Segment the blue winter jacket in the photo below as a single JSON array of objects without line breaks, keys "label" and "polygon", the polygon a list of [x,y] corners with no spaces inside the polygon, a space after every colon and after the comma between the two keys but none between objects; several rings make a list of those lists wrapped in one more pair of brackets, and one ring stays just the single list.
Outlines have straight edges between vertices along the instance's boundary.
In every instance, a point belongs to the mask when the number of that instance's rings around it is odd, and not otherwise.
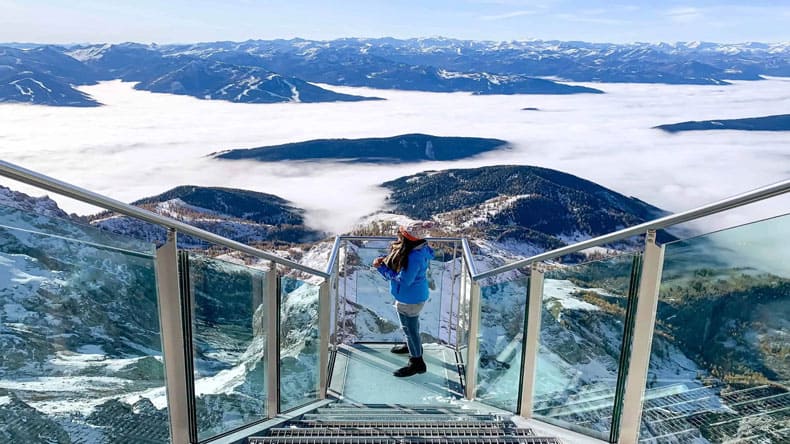
[{"label": "blue winter jacket", "polygon": [[390,280],[390,291],[397,301],[404,303],[413,304],[424,302],[429,298],[429,289],[427,276],[427,272],[430,260],[433,259],[434,252],[427,243],[409,252],[408,265],[398,273],[383,264],[379,265],[377,269],[386,279]]}]

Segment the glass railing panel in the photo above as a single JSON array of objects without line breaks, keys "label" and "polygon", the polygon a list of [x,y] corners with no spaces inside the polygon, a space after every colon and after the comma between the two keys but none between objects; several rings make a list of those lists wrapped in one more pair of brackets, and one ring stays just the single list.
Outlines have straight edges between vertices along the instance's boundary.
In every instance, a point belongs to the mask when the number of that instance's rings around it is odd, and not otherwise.
[{"label": "glass railing panel", "polygon": [[349,320],[346,324],[349,342],[403,342],[403,335],[399,326],[398,316],[393,305],[394,300],[390,292],[389,284],[372,265],[373,260],[378,257],[384,256],[389,252],[387,241],[350,241],[347,246],[346,274],[342,296],[346,298],[346,314]]},{"label": "glass railing panel", "polygon": [[469,275],[468,270],[462,267],[461,276],[459,276],[459,290],[457,308],[455,311],[455,345],[458,352],[459,358],[464,365],[469,362],[469,343],[470,339],[469,332],[471,317],[470,318],[471,303],[472,280]]},{"label": "glass railing panel", "polygon": [[539,342],[534,391],[534,415],[548,421],[602,439],[609,440],[615,407],[620,370],[629,292],[633,290],[634,255],[627,254],[613,258],[569,266],[558,266],[545,273]]},{"label": "glass railing panel", "polygon": [[186,265],[192,316],[192,341],[195,407],[197,422],[198,439],[203,440],[267,418],[267,396],[266,373],[268,354],[266,348],[266,337],[270,330],[266,326],[267,279],[268,273],[258,269],[193,253],[181,252],[180,257],[182,274]]},{"label": "glass railing panel", "polygon": [[768,443],[788,442],[790,423],[790,284],[790,216],[786,215],[666,245],[656,322],[644,400],[640,440],[651,443],[741,442]]},{"label": "glass railing panel", "polygon": [[529,285],[529,276],[519,271],[514,271],[480,282],[481,298],[481,314],[479,332],[478,370],[476,399],[499,408],[512,412],[517,412],[520,393],[519,389],[522,370],[523,339],[525,331],[525,315],[527,296]]},{"label": "glass railing panel", "polygon": [[[128,236],[120,235],[108,230],[95,227],[80,220],[74,220],[56,208],[20,208],[10,205],[22,203],[9,200],[0,205],[0,224],[22,231],[28,231],[52,238],[60,237],[89,244],[114,248],[131,252],[149,255],[154,255],[156,246],[152,243],[144,241]],[[42,213],[33,211],[44,211]]]},{"label": "glass railing panel", "polygon": [[[390,284],[372,265],[373,259],[387,255],[389,242],[383,241],[353,241],[348,244],[345,266],[346,274],[340,287],[340,297],[346,299],[347,331],[349,342],[383,342],[396,343],[403,342],[404,338],[394,305],[394,299],[390,292]],[[455,339],[456,316],[458,307],[457,296],[460,286],[460,250],[449,243],[431,242],[430,246],[434,251],[434,258],[431,262],[428,274],[429,288],[430,294],[420,314],[420,328],[424,343],[437,343],[446,344],[453,343]]]},{"label": "glass railing panel", "polygon": [[320,279],[300,276],[293,272],[286,271],[280,279],[279,371],[280,375],[280,411],[287,411],[309,403],[319,399],[319,287]]},{"label": "glass railing panel", "polygon": [[435,282],[434,286],[439,300],[438,308],[439,318],[436,324],[437,331],[436,336],[439,342],[443,344],[448,344],[454,347],[458,339],[457,336],[458,318],[460,307],[461,275],[463,264],[461,241],[451,241],[449,242],[435,242],[431,244],[435,251],[434,255],[435,259],[431,269],[431,279]]},{"label": "glass railing panel", "polygon": [[134,442],[164,443],[169,441],[169,432],[156,286],[154,246],[116,236],[67,219],[2,207],[0,211],[0,365],[0,411],[2,435],[5,442],[77,442],[112,443],[122,436]]}]

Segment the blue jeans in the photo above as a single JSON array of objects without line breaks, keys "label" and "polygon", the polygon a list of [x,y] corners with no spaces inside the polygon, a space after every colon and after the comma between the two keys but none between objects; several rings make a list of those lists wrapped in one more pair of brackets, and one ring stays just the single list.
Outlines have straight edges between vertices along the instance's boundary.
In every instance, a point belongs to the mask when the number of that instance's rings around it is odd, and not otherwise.
[{"label": "blue jeans", "polygon": [[420,335],[419,320],[419,316],[408,316],[402,313],[398,312],[399,317],[402,329],[406,337],[410,356],[415,358],[422,357],[422,345]]}]

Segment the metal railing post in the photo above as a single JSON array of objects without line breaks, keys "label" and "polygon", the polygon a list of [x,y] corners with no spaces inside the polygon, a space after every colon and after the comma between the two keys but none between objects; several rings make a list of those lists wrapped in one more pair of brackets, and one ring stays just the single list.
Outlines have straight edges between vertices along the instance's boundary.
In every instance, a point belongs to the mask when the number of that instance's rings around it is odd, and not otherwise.
[{"label": "metal railing post", "polygon": [[465,303],[467,299],[467,285],[469,277],[468,274],[468,269],[465,260],[462,260],[462,266],[460,279],[459,296],[458,304],[455,322],[455,347],[458,352],[462,346],[462,337],[461,333],[462,323],[462,311],[465,307]]},{"label": "metal railing post", "polygon": [[175,230],[169,229],[166,242],[156,250],[155,268],[159,301],[159,311],[163,358],[166,375],[166,389],[170,427],[170,437],[173,444],[190,444],[190,428],[191,420],[188,407],[189,388],[186,361],[186,346],[183,325],[183,309],[179,285],[179,277],[176,238]]},{"label": "metal railing post", "polygon": [[[459,299],[459,305],[460,303],[460,290],[457,295],[455,291],[456,277],[457,279],[456,270],[457,242],[453,242],[452,268],[451,275],[451,292],[449,312],[449,316],[447,322],[447,344],[453,344],[453,315],[455,307],[455,302],[457,296]],[[457,349],[457,342],[456,347]]]},{"label": "metal railing post", "polygon": [[475,398],[478,365],[479,331],[481,311],[481,289],[477,282],[472,282],[470,290],[470,313],[468,339],[468,357],[465,368],[466,392],[466,399],[471,400]]},{"label": "metal railing post", "polygon": [[347,335],[345,330],[347,321],[347,305],[348,297],[347,293],[348,285],[348,247],[349,241],[345,240],[343,244],[344,246],[344,251],[342,267],[343,271],[343,301],[341,313],[342,319],[340,326],[340,331],[342,334],[341,339],[341,343],[345,340]]},{"label": "metal railing post", "polygon": [[279,276],[276,263],[270,262],[270,270],[267,276],[266,294],[267,298],[266,323],[267,340],[266,344],[267,366],[267,413],[270,418],[274,417],[280,412],[279,407],[279,338],[280,334],[279,327],[279,322],[280,296],[278,292],[280,287],[279,282]]},{"label": "metal railing post", "polygon": [[533,397],[536,374],[539,345],[539,337],[541,322],[544,281],[544,273],[540,264],[533,264],[530,273],[527,311],[525,318],[526,325],[523,348],[522,363],[521,393],[519,415],[526,418],[531,418],[533,414],[534,401]]},{"label": "metal railing post", "polygon": [[[339,271],[339,255],[335,256],[332,276],[333,282],[332,281],[333,289],[331,297],[334,304],[334,313],[332,343],[333,352],[337,350],[339,344],[340,324],[340,319],[339,315],[340,311],[339,282],[340,282]],[[336,248],[340,248],[339,243]]]},{"label": "metal railing post", "polygon": [[638,290],[634,332],[630,350],[631,354],[627,373],[618,443],[623,444],[634,444],[638,442],[642,412],[642,399],[645,390],[655,324],[657,306],[664,256],[664,247],[656,245],[656,234],[655,230],[649,230],[646,236],[642,267]]},{"label": "metal railing post", "polygon": [[320,335],[318,344],[319,348],[319,399],[325,399],[327,394],[328,384],[329,344],[330,322],[330,290],[329,292],[330,283],[328,279],[320,284],[319,291],[319,313],[318,322]]}]

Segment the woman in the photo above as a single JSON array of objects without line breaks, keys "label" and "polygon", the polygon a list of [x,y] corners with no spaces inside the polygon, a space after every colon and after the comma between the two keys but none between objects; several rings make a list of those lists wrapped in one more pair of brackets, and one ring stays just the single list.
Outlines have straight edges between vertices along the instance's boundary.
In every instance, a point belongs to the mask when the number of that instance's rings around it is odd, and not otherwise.
[{"label": "woman", "polygon": [[429,296],[427,273],[429,263],[435,253],[423,238],[427,230],[433,226],[433,222],[425,221],[411,224],[407,227],[399,227],[397,240],[391,244],[389,255],[377,258],[372,263],[382,275],[390,281],[390,291],[396,300],[395,306],[406,338],[406,346],[401,345],[393,347],[392,352],[400,354],[408,352],[410,356],[408,365],[397,370],[393,374],[397,377],[406,377],[427,371],[423,357],[419,326],[419,314]]}]

